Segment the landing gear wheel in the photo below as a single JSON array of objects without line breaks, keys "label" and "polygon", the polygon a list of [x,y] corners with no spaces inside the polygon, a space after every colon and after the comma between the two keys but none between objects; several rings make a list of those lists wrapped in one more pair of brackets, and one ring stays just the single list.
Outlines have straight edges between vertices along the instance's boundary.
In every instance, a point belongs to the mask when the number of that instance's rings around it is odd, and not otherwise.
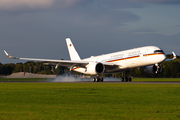
[{"label": "landing gear wheel", "polygon": [[128,82],[128,77],[126,77],[125,80],[125,82]]},{"label": "landing gear wheel", "polygon": [[94,76],[93,81],[94,82],[96,82],[96,78]]},{"label": "landing gear wheel", "polygon": [[103,78],[101,76],[100,78],[100,82],[103,82]]},{"label": "landing gear wheel", "polygon": [[124,82],[124,78],[122,76],[121,81],[122,82]]},{"label": "landing gear wheel", "polygon": [[132,80],[132,78],[130,77],[126,77],[125,80],[122,76],[121,81],[122,82],[131,82]]},{"label": "landing gear wheel", "polygon": [[103,82],[103,77],[94,77],[93,80],[93,82]]},{"label": "landing gear wheel", "polygon": [[99,78],[97,76],[96,81],[97,82],[99,82]]},{"label": "landing gear wheel", "polygon": [[132,78],[130,76],[128,80],[130,83],[132,80]]}]

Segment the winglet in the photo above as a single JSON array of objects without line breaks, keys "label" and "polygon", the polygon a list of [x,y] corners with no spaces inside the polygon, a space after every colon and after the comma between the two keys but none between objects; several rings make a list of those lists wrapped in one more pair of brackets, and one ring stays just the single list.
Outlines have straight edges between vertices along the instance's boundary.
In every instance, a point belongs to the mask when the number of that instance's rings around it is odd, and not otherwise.
[{"label": "winglet", "polygon": [[9,55],[4,49],[4,51],[7,57],[8,56],[9,58]]},{"label": "winglet", "polygon": [[173,58],[174,59],[176,59],[176,55],[172,50]]},{"label": "winglet", "polygon": [[14,59],[18,59],[20,58],[10,56],[4,49],[4,51],[7,57]]},{"label": "winglet", "polygon": [[175,60],[176,59],[176,55],[172,50],[173,58],[171,59],[167,59],[164,61],[168,61]]}]

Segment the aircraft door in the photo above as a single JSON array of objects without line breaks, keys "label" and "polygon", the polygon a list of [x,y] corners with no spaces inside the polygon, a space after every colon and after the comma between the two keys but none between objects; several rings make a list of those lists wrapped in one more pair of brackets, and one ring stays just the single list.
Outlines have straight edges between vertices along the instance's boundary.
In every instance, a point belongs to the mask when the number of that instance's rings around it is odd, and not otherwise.
[{"label": "aircraft door", "polygon": [[147,57],[148,55],[148,49],[146,49],[144,55],[144,57]]}]

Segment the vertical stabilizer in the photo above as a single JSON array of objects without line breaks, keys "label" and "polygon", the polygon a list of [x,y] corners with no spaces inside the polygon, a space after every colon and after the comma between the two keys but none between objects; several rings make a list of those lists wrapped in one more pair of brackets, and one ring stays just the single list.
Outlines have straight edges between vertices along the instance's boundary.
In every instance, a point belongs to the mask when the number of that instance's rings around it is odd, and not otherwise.
[{"label": "vertical stabilizer", "polygon": [[68,49],[71,60],[81,60],[75,48],[74,47],[74,46],[71,41],[70,38],[66,38],[67,47]]}]

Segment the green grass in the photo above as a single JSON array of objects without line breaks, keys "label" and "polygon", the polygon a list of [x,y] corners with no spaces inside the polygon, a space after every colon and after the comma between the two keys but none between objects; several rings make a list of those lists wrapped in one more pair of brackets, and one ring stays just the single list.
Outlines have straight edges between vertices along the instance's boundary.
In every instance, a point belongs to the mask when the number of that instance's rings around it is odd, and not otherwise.
[{"label": "green grass", "polygon": [[106,83],[100,84],[102,83],[0,83],[0,120],[35,120],[39,119],[43,120],[56,119],[96,119],[128,119],[135,120],[133,119],[157,120],[166,119],[164,120],[175,119],[180,119],[180,85],[172,84],[174,85],[162,84],[126,84],[122,83],[118,84],[112,83],[113,84]]}]

